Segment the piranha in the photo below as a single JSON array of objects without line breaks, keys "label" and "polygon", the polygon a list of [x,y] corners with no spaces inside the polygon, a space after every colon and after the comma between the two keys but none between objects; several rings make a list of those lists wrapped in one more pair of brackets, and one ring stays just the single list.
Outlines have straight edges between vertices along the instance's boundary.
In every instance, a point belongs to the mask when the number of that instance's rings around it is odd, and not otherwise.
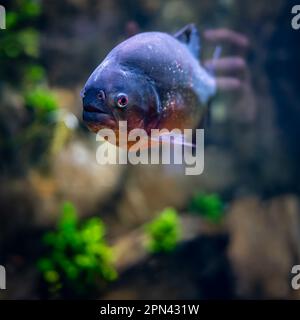
[{"label": "piranha", "polygon": [[196,128],[204,117],[206,113],[209,100],[216,93],[216,82],[212,73],[206,70],[199,62],[200,48],[200,41],[198,31],[194,24],[189,24],[173,35],[160,32],[150,32],[140,33],[126,40],[115,47],[92,73],[88,79],[81,93],[83,104],[83,119],[90,130],[96,133],[101,129],[113,129],[118,138],[119,121],[127,121],[127,130],[144,129],[150,138],[151,129],[165,129],[169,130],[178,129],[182,130]]}]

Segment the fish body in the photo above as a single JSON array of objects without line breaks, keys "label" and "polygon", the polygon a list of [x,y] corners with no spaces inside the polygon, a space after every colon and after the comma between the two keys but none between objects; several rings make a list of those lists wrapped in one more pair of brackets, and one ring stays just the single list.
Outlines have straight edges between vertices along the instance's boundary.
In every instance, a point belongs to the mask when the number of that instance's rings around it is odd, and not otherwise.
[{"label": "fish body", "polygon": [[150,135],[151,129],[166,129],[171,130],[175,128],[182,130],[196,127],[204,116],[207,108],[207,101],[215,94],[216,88],[214,77],[202,67],[199,61],[199,55],[200,47],[198,31],[194,25],[188,25],[173,36],[163,32],[147,32],[138,34],[117,45],[107,56],[101,64],[96,68],[87,81],[82,92],[83,104],[83,118],[87,125],[92,131],[97,132],[101,129],[108,128],[118,131],[118,121],[127,121],[127,130],[140,128],[145,130]]}]

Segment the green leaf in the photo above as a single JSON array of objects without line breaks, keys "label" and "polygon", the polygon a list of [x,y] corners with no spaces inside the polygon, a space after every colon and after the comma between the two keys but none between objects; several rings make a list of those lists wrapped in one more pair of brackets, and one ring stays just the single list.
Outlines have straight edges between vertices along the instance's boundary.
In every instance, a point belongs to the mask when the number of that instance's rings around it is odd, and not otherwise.
[{"label": "green leaf", "polygon": [[176,210],[172,208],[166,208],[161,214],[150,223],[146,224],[145,229],[148,240],[147,247],[150,252],[170,252],[175,249],[180,238],[181,232],[180,220],[178,214]]},{"label": "green leaf", "polygon": [[193,212],[194,212],[202,216],[208,220],[212,222],[216,223],[220,222],[223,216],[224,209],[224,205],[220,198],[217,194],[211,194],[197,193],[192,199],[190,203],[189,209]]},{"label": "green leaf", "polygon": [[35,89],[30,91],[28,91],[25,95],[25,102],[28,107],[42,112],[49,112],[54,111],[57,109],[58,105],[56,98],[50,90],[43,88],[39,87]]},{"label": "green leaf", "polygon": [[[105,226],[101,219],[96,217],[88,219],[83,223],[79,223],[76,207],[70,202],[66,202],[62,204],[61,215],[55,231],[46,233],[43,238],[44,242],[48,247],[50,253],[44,258],[39,260],[38,264],[39,270],[43,273],[45,281],[49,283],[55,278],[52,273],[53,269],[58,273],[60,286],[55,286],[55,292],[63,287],[68,287],[80,294],[97,283],[96,278],[99,278],[105,281],[114,281],[117,277],[117,273],[113,265],[113,259],[112,250],[106,243],[104,238],[105,232]],[[52,292],[53,286],[48,290]]]},{"label": "green leaf", "polygon": [[59,281],[59,274],[54,270],[48,270],[50,271],[46,271],[44,274],[45,281],[51,283],[55,283]]}]

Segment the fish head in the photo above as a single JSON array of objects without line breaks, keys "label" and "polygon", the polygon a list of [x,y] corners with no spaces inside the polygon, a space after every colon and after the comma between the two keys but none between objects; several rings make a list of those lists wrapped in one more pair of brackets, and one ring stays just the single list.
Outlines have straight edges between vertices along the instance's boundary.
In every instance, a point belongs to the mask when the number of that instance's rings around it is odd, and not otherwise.
[{"label": "fish head", "polygon": [[148,127],[158,120],[160,112],[160,104],[159,95],[154,85],[147,76],[137,70],[133,70],[125,67],[114,66],[106,64],[104,68],[100,66],[92,73],[82,91],[83,109],[83,119],[90,130],[97,133],[101,129],[108,128],[117,131],[119,128],[119,121],[127,121],[127,130],[137,129],[143,129],[147,131]]}]

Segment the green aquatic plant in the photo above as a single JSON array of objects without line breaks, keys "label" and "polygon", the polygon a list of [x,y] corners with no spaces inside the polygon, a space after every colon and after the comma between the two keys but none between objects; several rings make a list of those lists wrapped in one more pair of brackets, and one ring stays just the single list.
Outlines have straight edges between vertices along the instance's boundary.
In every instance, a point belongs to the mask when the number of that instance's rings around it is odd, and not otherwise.
[{"label": "green aquatic plant", "polygon": [[196,193],[192,198],[190,203],[189,206],[189,210],[202,216],[206,219],[214,223],[218,223],[222,220],[224,213],[224,205],[222,201],[218,195],[214,194]]},{"label": "green aquatic plant", "polygon": [[54,94],[48,89],[42,87],[38,87],[33,90],[30,91],[25,94],[25,105],[31,109],[33,109],[38,113],[46,113],[51,112],[57,110],[58,106],[58,103],[56,98]]},{"label": "green aquatic plant", "polygon": [[180,220],[178,214],[176,210],[172,208],[165,208],[154,220],[149,223],[145,224],[145,230],[147,241],[146,246],[149,251],[153,253],[164,252],[170,252],[175,249],[180,238],[181,230]]},{"label": "green aquatic plant", "polygon": [[48,168],[51,160],[50,151],[56,130],[57,124],[54,111],[60,108],[58,101],[48,86],[47,74],[40,56],[40,44],[41,40],[39,28],[42,22],[42,12],[43,8],[42,1],[36,0],[12,0],[5,4],[6,14],[6,30],[1,31],[0,42],[0,78],[3,79],[0,91],[3,107],[0,111],[0,153],[6,169],[16,175],[23,174],[31,167],[37,165],[44,170]]},{"label": "green aquatic plant", "polygon": [[40,34],[38,30],[38,24],[42,9],[40,1],[32,0],[12,0],[6,7],[6,31],[1,33],[0,42],[0,75],[4,76],[6,80],[12,83],[15,87],[19,85],[28,85],[28,74],[30,77],[30,71],[28,65],[36,65],[39,56],[40,38]]},{"label": "green aquatic plant", "polygon": [[38,267],[47,286],[50,293],[57,293],[63,290],[69,290],[75,294],[82,294],[95,291],[98,285],[104,284],[117,278],[117,273],[113,265],[112,249],[107,244],[104,238],[105,234],[105,224],[98,218],[90,218],[83,223],[79,221],[76,209],[73,204],[69,202],[65,202],[62,207],[62,214],[59,220],[55,231],[46,233],[43,238],[44,243],[48,249],[48,253],[46,257],[42,258],[38,261]]}]

